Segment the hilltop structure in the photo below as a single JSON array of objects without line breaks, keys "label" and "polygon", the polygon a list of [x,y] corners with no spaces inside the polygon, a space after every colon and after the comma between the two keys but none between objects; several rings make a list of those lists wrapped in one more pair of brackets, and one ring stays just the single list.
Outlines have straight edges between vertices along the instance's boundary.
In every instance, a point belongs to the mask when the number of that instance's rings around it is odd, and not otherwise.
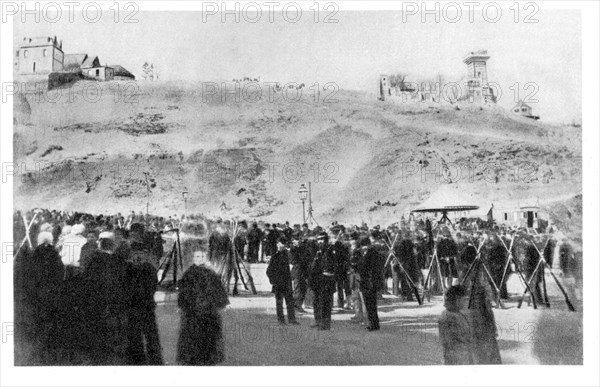
[{"label": "hilltop structure", "polygon": [[490,211],[494,220],[500,223],[523,228],[533,228],[535,229],[540,228],[540,223],[548,222],[542,219],[543,214],[538,203],[530,203],[512,207],[505,206],[501,206],[497,208],[493,206]]},{"label": "hilltop structure", "polygon": [[402,76],[399,80],[392,75],[384,74],[380,75],[379,89],[379,99],[383,101],[390,99],[394,100],[399,98],[404,102],[408,101],[423,102],[440,102],[444,99],[451,103],[465,100],[476,103],[496,103],[496,97],[493,90],[489,85],[487,67],[487,61],[491,58],[485,49],[468,53],[463,60],[467,67],[467,74],[460,82],[456,83],[458,87],[449,87],[444,91],[445,85],[440,74],[432,80],[415,82],[406,80],[406,76]]},{"label": "hilltop structure", "polygon": [[487,62],[490,58],[486,50],[480,50],[478,51],[470,52],[464,57],[463,61],[467,66],[467,76],[466,80],[467,88],[467,96],[471,102],[489,102],[496,103],[496,98],[493,91],[488,82]]},{"label": "hilltop structure", "polygon": [[532,107],[521,100],[518,101],[518,102],[511,110],[513,113],[524,117],[529,118],[536,120],[538,120],[540,117],[532,114]]},{"label": "hilltop structure", "polygon": [[46,76],[51,73],[63,70],[64,54],[62,47],[62,41],[59,42],[56,37],[44,37],[24,38],[19,48],[16,52],[15,57],[14,67],[16,74],[26,77],[37,78],[40,76]]},{"label": "hilltop structure", "polygon": [[53,78],[49,74],[77,74],[84,78],[102,81],[109,81],[115,79],[115,66],[119,67],[119,79],[135,80],[135,76],[119,65],[113,66],[102,65],[98,57],[85,54],[65,54],[62,45],[62,41],[58,41],[56,37],[42,37],[24,38],[15,55],[14,69],[16,78],[23,81],[36,81]]}]

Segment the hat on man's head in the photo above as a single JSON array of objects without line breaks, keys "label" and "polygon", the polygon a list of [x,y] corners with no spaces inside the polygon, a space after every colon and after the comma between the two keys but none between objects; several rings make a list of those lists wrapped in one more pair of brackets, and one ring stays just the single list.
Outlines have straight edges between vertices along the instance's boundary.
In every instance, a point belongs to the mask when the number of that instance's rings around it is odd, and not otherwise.
[{"label": "hat on man's head", "polygon": [[46,231],[39,233],[37,239],[37,243],[38,245],[47,244],[53,244],[53,238],[54,240],[52,233],[48,232],[49,231]]},{"label": "hat on man's head", "polygon": [[337,235],[341,230],[342,232],[342,230],[341,226],[337,225],[330,227],[330,232]]},{"label": "hat on man's head", "polygon": [[99,233],[98,239],[115,239],[115,234],[112,232],[106,231]]},{"label": "hat on man's head", "polygon": [[287,245],[289,241],[288,240],[285,236],[280,236],[277,240],[278,245],[280,243],[284,245]]},{"label": "hat on man's head", "polygon": [[369,236],[375,239],[379,239],[381,235],[380,231],[376,230],[371,230]]},{"label": "hat on man's head", "polygon": [[371,242],[369,238],[362,238],[359,243],[360,246],[362,247],[366,247],[371,245]]},{"label": "hat on man's head", "polygon": [[53,230],[53,225],[49,223],[43,223],[40,228],[40,232],[49,231],[47,232],[52,232]]},{"label": "hat on man's head", "polygon": [[83,234],[84,231],[85,233],[85,227],[84,225],[80,223],[81,224],[76,224],[72,226],[71,231],[72,234],[75,235],[79,235]]}]

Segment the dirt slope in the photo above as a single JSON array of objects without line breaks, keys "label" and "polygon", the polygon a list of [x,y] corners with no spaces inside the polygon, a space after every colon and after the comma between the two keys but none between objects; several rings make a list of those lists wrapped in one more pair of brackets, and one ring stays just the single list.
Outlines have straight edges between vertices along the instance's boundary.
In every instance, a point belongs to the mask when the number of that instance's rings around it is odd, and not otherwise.
[{"label": "dirt slope", "polygon": [[[377,101],[360,92],[340,91],[334,104],[316,100],[307,88],[298,102],[285,101],[278,92],[274,101],[248,102],[210,98],[204,102],[201,86],[178,83],[139,83],[134,93],[122,86],[116,95],[115,85],[101,84],[102,95],[94,102],[83,98],[80,85],[73,93],[63,89],[57,102],[41,96],[25,95],[31,111],[15,105],[19,118],[14,137],[14,158],[20,173],[15,182],[15,208],[44,207],[94,211],[145,211],[147,175],[150,188],[150,212],[166,215],[183,212],[182,190],[189,191],[188,210],[213,215],[235,215],[299,222],[301,214],[297,191],[301,183],[312,182],[315,216],[322,224],[335,219],[346,222],[386,223],[397,219],[441,189],[449,190],[487,209],[491,203],[513,205],[533,198],[556,209],[569,200],[581,201],[581,134],[581,128],[552,126],[511,115],[497,106],[404,104]],[[224,202],[227,211],[219,209]]]}]

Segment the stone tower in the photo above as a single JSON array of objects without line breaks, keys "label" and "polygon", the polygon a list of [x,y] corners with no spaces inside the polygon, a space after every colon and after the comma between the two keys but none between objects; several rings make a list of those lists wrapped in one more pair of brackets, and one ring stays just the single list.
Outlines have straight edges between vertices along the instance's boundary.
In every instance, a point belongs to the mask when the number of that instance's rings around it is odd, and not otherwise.
[{"label": "stone tower", "polygon": [[487,62],[490,58],[486,50],[479,50],[481,51],[471,52],[467,54],[463,61],[467,66],[467,75],[469,80],[477,82],[479,84],[473,86],[480,87],[487,86],[488,82],[487,69]]},{"label": "stone tower", "polygon": [[469,98],[473,100],[489,102],[495,102],[495,97],[493,91],[489,86],[488,81],[487,62],[490,58],[486,49],[467,53],[463,61],[467,66],[467,82],[469,94]]},{"label": "stone tower", "polygon": [[382,74],[380,76],[380,100],[385,101],[385,97],[391,95],[390,90],[390,86],[389,79],[388,75]]},{"label": "stone tower", "polygon": [[57,41],[56,37],[41,37],[29,38],[25,37],[21,43],[19,48],[16,52],[15,70],[17,75],[46,75],[52,72],[61,71],[63,68],[64,54],[62,50],[62,42]]}]

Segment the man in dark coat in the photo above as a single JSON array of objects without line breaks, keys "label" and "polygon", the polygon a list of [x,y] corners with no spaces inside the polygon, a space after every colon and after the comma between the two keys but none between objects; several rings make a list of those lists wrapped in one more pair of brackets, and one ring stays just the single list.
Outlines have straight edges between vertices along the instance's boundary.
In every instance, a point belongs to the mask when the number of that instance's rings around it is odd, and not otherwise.
[{"label": "man in dark coat", "polygon": [[277,244],[278,236],[274,226],[275,225],[271,226],[271,224],[266,224],[262,242],[263,246],[261,261],[265,259],[269,260],[272,255],[277,251]]},{"label": "man in dark coat", "polygon": [[131,250],[131,255],[126,265],[125,281],[128,298],[127,312],[128,322],[127,337],[128,335],[127,361],[129,365],[162,365],[163,361],[156,320],[154,294],[157,288],[158,281],[156,268],[151,264],[152,258],[143,258],[142,254],[151,254],[146,250],[138,250],[143,244],[132,242],[130,246]]},{"label": "man in dark coat", "polygon": [[[496,236],[491,236],[489,241],[485,246],[483,253],[485,260],[485,262],[495,283],[499,287],[500,293],[500,297],[504,299],[508,299],[508,294],[506,280],[511,272],[508,272],[504,278],[504,283],[501,284],[505,266],[508,258],[508,253]],[[490,289],[495,293],[495,288]]]},{"label": "man in dark coat", "polygon": [[103,232],[98,238],[99,249],[92,253],[85,268],[84,275],[86,298],[86,315],[87,335],[91,351],[92,360],[95,365],[102,364],[121,364],[124,360],[124,349],[120,346],[125,342],[126,320],[126,294],[125,283],[126,263],[113,253],[115,246],[113,233]]},{"label": "man in dark coat", "polygon": [[301,232],[302,245],[305,251],[307,263],[307,280],[308,288],[305,296],[304,303],[305,307],[313,307],[314,300],[315,294],[314,289],[311,287],[310,282],[311,279],[310,274],[312,266],[313,261],[319,249],[319,244],[316,239],[318,233],[306,237],[305,238]]},{"label": "man in dark coat", "polygon": [[458,278],[458,271],[456,263],[456,258],[458,254],[458,248],[456,242],[452,239],[450,235],[447,235],[439,241],[437,245],[437,254],[440,265],[440,269],[444,284],[444,288],[447,289],[453,285],[453,280]]},{"label": "man in dark coat", "polygon": [[398,264],[394,259],[395,267],[395,274],[399,281],[401,288],[402,296],[408,301],[413,301],[413,290],[406,276],[408,275],[415,286],[419,285],[421,275],[415,254],[415,246],[410,238],[406,238],[401,241],[399,245],[396,246],[395,250],[395,254],[405,271],[404,273]]},{"label": "man in dark coat", "polygon": [[310,258],[308,254],[306,241],[299,241],[299,233],[292,234],[292,246],[290,249],[290,264],[292,265],[291,272],[295,307],[298,312],[305,312],[302,307],[307,291],[307,283],[310,264]]},{"label": "man in dark coat", "polygon": [[36,365],[46,365],[55,364],[57,351],[60,344],[57,340],[58,336],[58,314],[61,290],[64,273],[64,266],[60,256],[53,246],[53,235],[49,232],[43,232],[38,235],[36,248],[23,264],[23,289],[25,293],[25,306],[29,311],[31,320],[27,322],[32,329],[30,331],[35,353],[33,361]]},{"label": "man in dark coat", "polygon": [[247,241],[247,235],[246,224],[243,222],[241,222],[234,238],[233,245],[234,243],[235,253],[240,259],[244,260],[244,252]]},{"label": "man in dark coat", "polygon": [[539,255],[532,241],[528,241],[525,248],[525,257],[523,265],[523,269],[526,279],[531,282],[529,284],[535,294],[533,295],[538,302],[548,304],[547,300],[542,292],[543,286],[543,279],[544,271],[540,267],[535,274],[535,277],[532,277],[540,259]]},{"label": "man in dark coat", "polygon": [[361,242],[364,253],[361,261],[358,265],[358,271],[361,279],[360,286],[361,291],[364,295],[364,299],[367,312],[368,321],[367,330],[372,331],[380,329],[377,308],[377,296],[382,283],[382,272],[380,263],[381,259],[380,254],[375,246],[371,245],[370,239],[365,239]]},{"label": "man in dark coat", "polygon": [[277,251],[272,255],[267,268],[266,273],[272,286],[272,291],[275,295],[276,303],[276,312],[279,323],[285,324],[283,308],[283,300],[285,300],[287,310],[288,320],[289,324],[298,324],[295,317],[294,300],[292,290],[292,279],[290,271],[290,262],[288,256],[288,252],[285,247],[286,240],[282,236],[277,243]]},{"label": "man in dark coat", "polygon": [[248,247],[248,263],[254,263],[258,262],[259,256],[260,245],[262,238],[262,232],[258,227],[257,223],[253,223],[250,230],[247,235]]},{"label": "man in dark coat", "polygon": [[335,291],[335,267],[328,248],[328,237],[326,233],[322,232],[317,236],[318,246],[318,250],[312,262],[309,277],[309,287],[314,291],[314,299],[313,303],[315,322],[312,326],[321,330],[331,330],[331,314],[333,302],[333,295]]},{"label": "man in dark coat", "polygon": [[331,231],[332,237],[336,238],[329,248],[331,256],[335,266],[335,277],[337,297],[337,304],[338,308],[342,308],[346,307],[349,308],[349,305],[344,305],[344,292],[348,303],[351,297],[351,291],[348,278],[349,264],[350,257],[348,248],[342,242],[339,237],[342,231],[341,229],[333,228]]},{"label": "man in dark coat", "polygon": [[287,239],[288,241],[292,239],[292,235],[294,230],[290,227],[290,225],[288,221],[286,221],[282,231],[284,235]]}]

